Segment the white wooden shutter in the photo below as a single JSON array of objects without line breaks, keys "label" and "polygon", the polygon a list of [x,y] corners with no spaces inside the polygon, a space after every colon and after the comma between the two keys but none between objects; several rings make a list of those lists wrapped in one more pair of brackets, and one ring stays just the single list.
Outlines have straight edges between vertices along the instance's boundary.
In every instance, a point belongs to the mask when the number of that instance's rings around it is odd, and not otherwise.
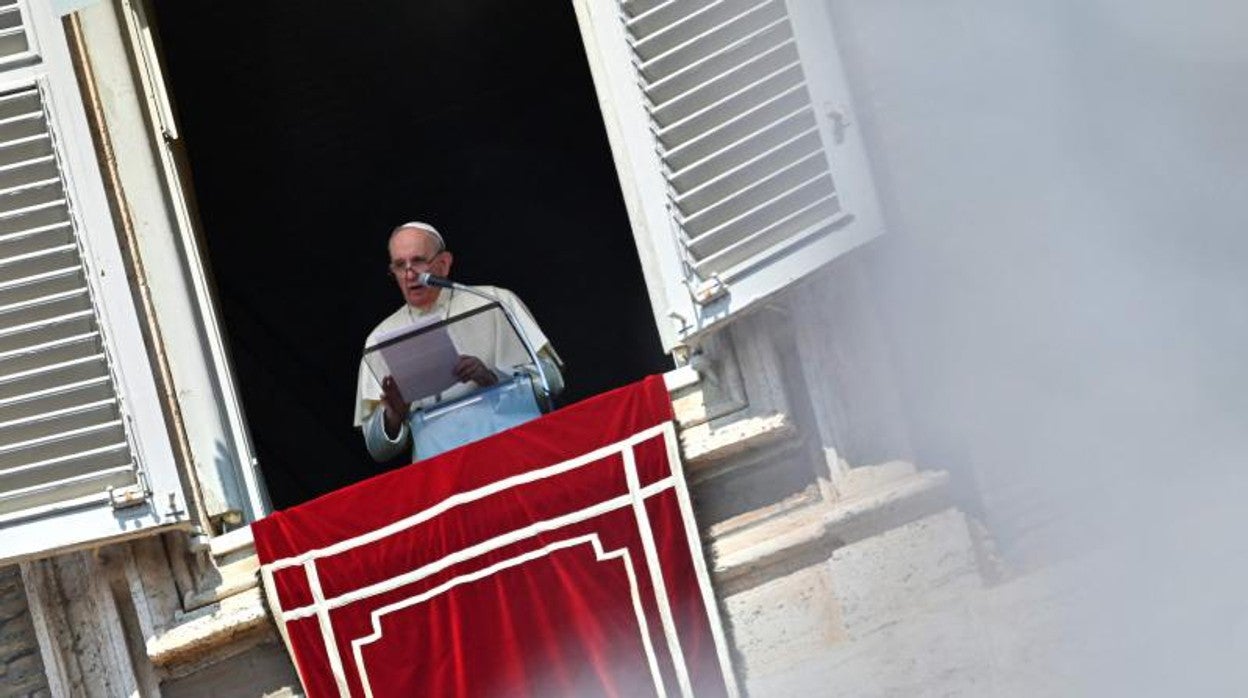
[{"label": "white wooden shutter", "polygon": [[819,0],[577,0],[582,29],[664,342],[670,347],[747,308],[881,232],[879,214],[826,15]]},{"label": "white wooden shutter", "polygon": [[31,38],[27,31],[23,11],[17,0],[1,0],[0,5],[0,66],[28,56],[32,53]]},{"label": "white wooden shutter", "polygon": [[61,27],[44,3],[0,2],[0,561],[137,533],[186,520],[186,509],[93,151]]}]

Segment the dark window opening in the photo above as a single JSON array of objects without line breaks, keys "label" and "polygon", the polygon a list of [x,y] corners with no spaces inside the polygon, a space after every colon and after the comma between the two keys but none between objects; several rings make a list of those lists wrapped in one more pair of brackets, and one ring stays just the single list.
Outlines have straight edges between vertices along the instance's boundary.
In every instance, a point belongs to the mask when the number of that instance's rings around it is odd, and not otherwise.
[{"label": "dark window opening", "polygon": [[354,11],[280,1],[155,0],[155,15],[221,312],[247,416],[275,507],[288,507],[378,472],[350,421],[361,344],[371,328],[404,302],[386,270],[385,235],[397,223],[418,218],[439,226],[455,255],[454,279],[511,288],[525,301],[567,364],[564,405],[671,367],[660,346],[571,2],[516,3],[499,0],[380,0]]}]

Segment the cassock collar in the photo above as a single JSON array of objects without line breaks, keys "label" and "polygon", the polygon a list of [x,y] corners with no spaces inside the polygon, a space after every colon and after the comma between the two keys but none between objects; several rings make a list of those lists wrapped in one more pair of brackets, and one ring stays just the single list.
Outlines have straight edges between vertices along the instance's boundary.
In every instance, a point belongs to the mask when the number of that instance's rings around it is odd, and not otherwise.
[{"label": "cassock collar", "polygon": [[432,314],[444,315],[453,294],[447,289],[443,289],[438,295],[433,304],[423,309],[413,306],[409,304],[405,305],[409,316],[413,318],[423,317]]}]

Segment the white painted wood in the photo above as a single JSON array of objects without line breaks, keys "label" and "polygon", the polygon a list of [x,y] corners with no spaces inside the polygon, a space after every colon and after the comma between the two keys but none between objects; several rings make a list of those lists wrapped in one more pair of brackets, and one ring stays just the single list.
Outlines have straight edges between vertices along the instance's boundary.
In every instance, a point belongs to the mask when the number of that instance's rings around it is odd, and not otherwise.
[{"label": "white painted wood", "polygon": [[[200,391],[195,411],[199,421],[188,426],[205,435],[200,437],[205,463],[200,472],[223,469],[215,460],[223,445],[232,462],[227,465],[241,482],[242,496],[226,491],[227,506],[242,507],[247,521],[259,519],[271,511],[225,342],[187,195],[188,188],[169,143],[180,138],[144,2],[121,0],[118,11],[128,40],[128,50],[137,68],[138,86],[147,111],[151,142],[155,144],[160,171],[167,186],[164,192],[178,246],[172,250],[166,237],[152,234],[149,246],[162,250],[161,259],[177,255],[179,263],[166,265],[186,270],[175,278],[164,277],[164,282],[193,305],[192,312],[162,311],[160,319],[169,341],[188,349],[173,356],[174,367]],[[206,435],[210,432],[223,432],[220,440]]]},{"label": "white painted wood", "polygon": [[[141,334],[62,27],[45,3],[26,5],[26,29],[40,52],[35,60],[0,72],[0,188],[6,192],[0,205],[0,295],[0,560],[28,557],[59,549],[147,532],[186,521],[186,506]],[[131,488],[131,506],[115,511],[107,487]]]},{"label": "white painted wood", "polygon": [[635,84],[631,58],[612,3],[601,0],[573,0],[608,137],[613,154],[658,329],[664,348],[669,350],[681,343],[684,332],[694,323],[692,299],[679,300],[686,292],[679,275],[669,271],[681,268],[680,255],[665,204],[667,185],[661,173],[661,162],[655,149],[646,114]]},{"label": "white painted wood", "polygon": [[110,165],[123,192],[130,248],[149,293],[149,305],[167,365],[167,400],[176,401],[177,413],[186,440],[188,470],[193,467],[204,509],[209,516],[234,511],[256,517],[268,511],[267,497],[257,470],[228,361],[223,354],[215,312],[199,260],[200,254],[169,140],[178,136],[142,4],[100,2],[78,12],[74,19],[90,61],[104,130],[113,150]]},{"label": "white painted wood", "polygon": [[576,0],[575,5],[663,342],[668,349],[694,341],[708,329],[755,306],[835,258],[882,233],[882,224],[831,30],[821,7],[803,0],[722,0],[718,2],[642,3],[627,0]]},{"label": "white painted wood", "polygon": [[4,3],[0,8],[0,71],[36,60],[40,54],[37,36],[28,29],[31,23],[30,15],[29,0],[17,0]]},{"label": "white painted wood", "polygon": [[67,15],[97,3],[101,0],[50,0],[53,11],[59,16]]}]

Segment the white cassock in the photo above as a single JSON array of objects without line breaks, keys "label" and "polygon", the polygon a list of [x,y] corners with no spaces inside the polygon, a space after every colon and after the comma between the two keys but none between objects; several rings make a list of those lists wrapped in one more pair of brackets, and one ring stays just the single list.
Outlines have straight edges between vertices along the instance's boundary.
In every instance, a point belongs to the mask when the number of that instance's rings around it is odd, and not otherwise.
[{"label": "white cassock", "polygon": [[[502,377],[508,376],[513,367],[531,363],[502,312],[496,310],[482,314],[482,321],[452,323],[447,327],[459,354],[475,356]],[[396,457],[406,449],[411,441],[410,429],[405,422],[394,440],[385,435],[380,382],[361,359],[357,385],[354,425],[362,428],[366,446],[375,459],[383,461]],[[458,316],[492,302],[473,294],[444,289],[430,307],[424,310],[405,304],[375,327],[366,340],[365,347],[373,345],[378,335],[436,317],[442,319]],[[552,393],[559,393],[563,386],[559,368],[561,362],[529,311],[516,295],[505,289],[489,286],[472,287],[496,298],[510,311],[536,351],[541,353]],[[453,400],[478,388],[474,383],[459,383],[436,397],[442,401]],[[412,405],[418,407],[435,402],[434,398],[427,398]]]}]

